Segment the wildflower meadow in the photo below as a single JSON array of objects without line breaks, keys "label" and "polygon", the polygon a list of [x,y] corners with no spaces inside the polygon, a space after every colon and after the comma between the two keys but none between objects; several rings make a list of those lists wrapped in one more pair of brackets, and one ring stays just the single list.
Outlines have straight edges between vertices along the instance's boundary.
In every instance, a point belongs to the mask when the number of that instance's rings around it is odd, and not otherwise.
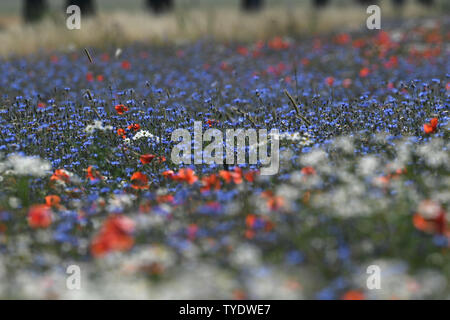
[{"label": "wildflower meadow", "polygon": [[[184,43],[150,44],[141,42],[124,46],[92,46],[64,51],[53,50],[0,58],[0,298],[80,299],[430,299],[450,297],[450,243],[449,204],[450,197],[449,124],[450,62],[449,57],[450,21],[444,18],[383,26],[382,30],[336,31],[300,37],[276,36],[268,39],[240,42],[204,38]],[[238,161],[226,147],[228,130],[257,131],[257,140],[244,136],[244,161]],[[270,161],[262,163],[259,130],[267,130],[266,156],[279,166],[273,174],[260,174]],[[181,138],[173,133],[182,131],[186,148],[178,150]],[[203,161],[208,150],[215,161]],[[185,157],[174,161],[175,149]],[[380,279],[370,281],[377,271]]]}]

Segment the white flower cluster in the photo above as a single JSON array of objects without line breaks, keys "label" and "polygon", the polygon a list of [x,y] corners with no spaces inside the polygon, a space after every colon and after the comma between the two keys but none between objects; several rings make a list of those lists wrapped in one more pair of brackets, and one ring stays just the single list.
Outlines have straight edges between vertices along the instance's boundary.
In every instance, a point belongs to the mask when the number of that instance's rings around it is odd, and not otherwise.
[{"label": "white flower cluster", "polygon": [[432,168],[436,168],[442,166],[448,165],[449,161],[449,157],[448,148],[450,145],[450,143],[440,138],[435,138],[428,143],[421,146],[417,149],[417,153],[424,159],[426,164]]},{"label": "white flower cluster", "polygon": [[119,212],[131,206],[136,197],[134,195],[125,194],[121,194],[117,195],[112,195],[108,201],[108,205],[107,207],[108,211],[113,212]]},{"label": "white flower cluster", "polygon": [[285,269],[274,267],[269,265],[258,268],[254,268],[249,272],[249,276],[244,279],[244,286],[246,287],[248,294],[251,299],[276,299],[295,300],[304,299],[302,287],[303,282],[307,280],[307,274],[302,270],[296,272],[295,274]]},{"label": "white flower cluster", "polygon": [[27,176],[41,177],[46,175],[50,173],[51,165],[48,161],[42,159],[36,156],[25,156],[18,154],[12,154],[7,157],[5,161],[0,162],[0,173]]},{"label": "white flower cluster", "polygon": [[305,133],[295,132],[292,133],[286,132],[283,133],[276,134],[272,134],[270,135],[274,138],[278,138],[280,140],[286,140],[294,142],[300,143],[304,146],[311,144],[310,135],[309,133]]},{"label": "white flower cluster", "polygon": [[135,141],[142,138],[150,138],[154,140],[158,143],[160,142],[160,138],[154,135],[148,131],[144,130],[140,130],[134,135],[132,139]]},{"label": "white flower cluster", "polygon": [[166,270],[174,265],[176,261],[176,256],[170,249],[160,245],[152,245],[154,246],[146,247],[142,248],[132,253],[129,258],[124,261],[122,265],[122,269],[126,272],[134,272],[148,268],[153,266],[157,266],[165,270]]},{"label": "white flower cluster", "polygon": [[234,250],[231,256],[231,262],[238,267],[250,267],[259,265],[261,261],[261,253],[258,248],[252,245],[246,244],[241,244]]},{"label": "white flower cluster", "polygon": [[[282,133],[275,133],[271,132],[269,135],[272,139],[276,139],[280,141],[285,140],[292,141],[290,142],[296,143],[304,147],[312,145],[311,135],[308,133],[302,133],[298,132],[290,133],[286,132]],[[267,142],[263,141],[258,143],[250,145],[250,151],[256,151],[260,148],[264,148],[266,147],[265,143]]]},{"label": "white flower cluster", "polygon": [[98,120],[96,120],[95,119],[94,124],[87,125],[84,130],[86,133],[91,134],[96,130],[106,131],[107,130],[112,130],[113,128],[113,127],[109,125],[105,126],[103,125],[102,121]]}]

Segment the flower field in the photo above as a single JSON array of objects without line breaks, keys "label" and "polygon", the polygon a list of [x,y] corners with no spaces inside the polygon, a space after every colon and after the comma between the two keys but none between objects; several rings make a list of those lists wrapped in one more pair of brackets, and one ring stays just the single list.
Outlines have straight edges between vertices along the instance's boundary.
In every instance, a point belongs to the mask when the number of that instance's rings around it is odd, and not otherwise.
[{"label": "flower field", "polygon": [[[280,37],[249,43],[198,41],[190,44],[157,46],[136,44],[120,48],[76,50],[72,52],[41,53],[0,59],[0,298],[76,299],[81,298],[184,299],[405,299],[449,298],[450,291],[450,229],[448,208],[450,199],[449,122],[449,20],[372,31],[323,35],[302,39]],[[176,165],[171,161],[172,131],[184,127],[192,132],[195,121],[201,121],[204,129],[250,128],[280,130],[279,172],[271,176],[260,175],[260,165]],[[69,265],[79,265],[81,272],[81,290],[69,290],[66,285]],[[370,290],[367,286],[367,266],[375,265],[381,269],[381,289]]]}]

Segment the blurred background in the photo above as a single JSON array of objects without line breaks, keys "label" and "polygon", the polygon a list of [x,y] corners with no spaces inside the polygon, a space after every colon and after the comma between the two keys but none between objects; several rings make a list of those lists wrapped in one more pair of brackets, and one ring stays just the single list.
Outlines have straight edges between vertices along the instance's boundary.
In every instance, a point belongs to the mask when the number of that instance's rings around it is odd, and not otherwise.
[{"label": "blurred background", "polygon": [[[0,5],[0,55],[25,54],[33,52],[39,49],[62,50],[79,46],[94,45],[98,46],[107,45],[121,46],[136,41],[141,41],[154,43],[183,42],[205,37],[209,37],[222,40],[252,41],[281,35],[296,36],[305,36],[331,31],[342,32],[365,27],[365,22],[368,16],[366,9],[369,4],[378,4],[382,9],[382,24],[427,17],[431,18],[449,14],[450,1],[446,0],[254,0],[1,0]],[[79,5],[82,12],[82,21],[81,30],[67,30],[65,20],[67,18],[66,9],[69,4]]]}]

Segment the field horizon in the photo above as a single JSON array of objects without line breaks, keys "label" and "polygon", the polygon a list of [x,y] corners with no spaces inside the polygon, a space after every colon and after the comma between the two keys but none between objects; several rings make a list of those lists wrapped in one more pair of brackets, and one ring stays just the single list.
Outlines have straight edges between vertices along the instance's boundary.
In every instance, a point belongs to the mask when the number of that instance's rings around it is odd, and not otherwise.
[{"label": "field horizon", "polygon": [[[49,51],[54,50],[67,51],[88,46],[96,46],[100,48],[115,46],[119,47],[136,42],[155,45],[170,44],[179,44],[204,39],[247,42],[269,39],[276,36],[297,37],[305,37],[336,32],[362,31],[366,28],[365,23],[368,16],[365,7],[352,5],[346,2],[338,4],[332,2],[330,6],[318,11],[306,3],[277,5],[270,2],[262,12],[248,13],[240,11],[237,5],[228,5],[190,6],[185,3],[179,4],[172,13],[159,15],[138,11],[138,7],[132,10],[125,10],[112,6],[100,11],[94,18],[82,18],[82,26],[80,30],[68,30],[65,25],[66,16],[54,6],[43,21],[33,25],[23,24],[16,8],[11,10],[14,14],[2,15],[0,10],[0,56],[6,57],[14,54],[25,55],[40,51]],[[395,10],[390,3],[382,3],[383,24],[395,25],[396,21],[408,19],[410,23],[419,25],[442,15],[439,7],[427,9],[414,3],[408,2],[401,11]]]}]

